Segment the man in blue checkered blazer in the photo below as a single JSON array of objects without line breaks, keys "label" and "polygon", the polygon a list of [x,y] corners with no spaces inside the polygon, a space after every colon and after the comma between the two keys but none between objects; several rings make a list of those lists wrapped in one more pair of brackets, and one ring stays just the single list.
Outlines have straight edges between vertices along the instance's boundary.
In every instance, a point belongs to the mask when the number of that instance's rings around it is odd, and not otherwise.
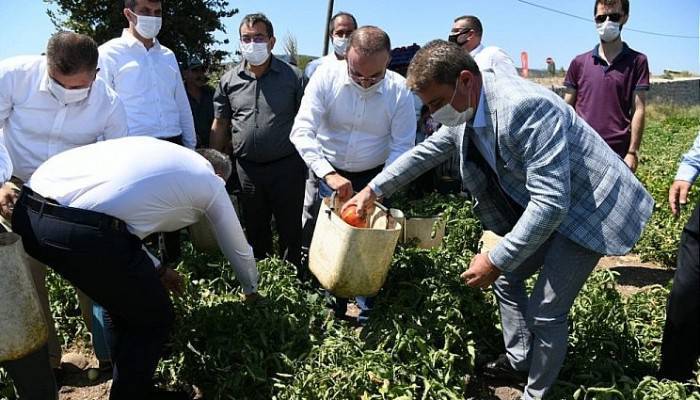
[{"label": "man in blue checkered blazer", "polygon": [[[544,87],[496,69],[479,70],[472,58],[455,44],[437,40],[429,43],[416,54],[409,68],[407,83],[429,108],[434,118],[444,124],[443,128],[390,165],[348,203],[368,212],[376,197],[387,196],[457,152],[460,158],[463,186],[476,200],[474,210],[485,228],[505,237],[493,248],[474,257],[469,268],[462,276],[468,286],[485,288],[492,285],[499,300],[506,354],[488,365],[489,370],[528,376],[523,399],[541,398],[556,380],[567,350],[567,315],[576,296],[602,255],[622,255],[633,247],[653,209],[653,199],[624,163],[586,122],[557,95]],[[539,277],[529,297],[523,282],[539,270]]]}]

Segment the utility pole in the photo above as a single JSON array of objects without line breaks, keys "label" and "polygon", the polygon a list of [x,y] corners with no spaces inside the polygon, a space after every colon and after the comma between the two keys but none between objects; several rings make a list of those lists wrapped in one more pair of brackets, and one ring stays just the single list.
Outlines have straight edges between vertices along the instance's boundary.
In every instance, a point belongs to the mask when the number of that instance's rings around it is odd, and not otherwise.
[{"label": "utility pole", "polygon": [[329,38],[330,33],[329,28],[330,20],[333,14],[334,2],[334,0],[329,0],[328,2],[328,6],[325,31],[324,39],[324,43],[322,53],[323,57],[324,56],[328,54],[328,50]]}]

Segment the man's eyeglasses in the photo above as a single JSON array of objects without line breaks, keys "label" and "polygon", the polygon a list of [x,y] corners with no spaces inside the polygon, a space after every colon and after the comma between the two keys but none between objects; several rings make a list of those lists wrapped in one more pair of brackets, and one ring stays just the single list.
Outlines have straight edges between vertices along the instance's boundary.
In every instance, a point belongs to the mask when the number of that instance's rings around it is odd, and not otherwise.
[{"label": "man's eyeglasses", "polygon": [[370,86],[375,84],[381,81],[385,77],[386,71],[384,71],[374,76],[370,77],[365,77],[361,75],[354,71],[348,66],[348,73],[351,79],[357,83],[361,85],[365,83],[370,85]]},{"label": "man's eyeglasses", "polygon": [[613,22],[619,22],[622,16],[622,14],[618,13],[611,13],[609,14],[603,14],[595,16],[595,22],[598,23],[602,23],[606,21],[608,19]]},{"label": "man's eyeglasses", "polygon": [[256,34],[258,35],[250,36],[247,35],[241,36],[240,41],[247,44],[252,42],[255,43],[265,43],[268,41],[268,37],[266,35],[260,34]]}]

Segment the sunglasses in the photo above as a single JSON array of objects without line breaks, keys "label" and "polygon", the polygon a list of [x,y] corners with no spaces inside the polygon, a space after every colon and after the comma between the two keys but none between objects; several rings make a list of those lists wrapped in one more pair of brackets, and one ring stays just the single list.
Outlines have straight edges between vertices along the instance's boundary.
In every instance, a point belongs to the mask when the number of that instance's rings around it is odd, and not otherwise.
[{"label": "sunglasses", "polygon": [[594,18],[596,23],[602,23],[604,22],[608,19],[613,22],[619,22],[622,17],[622,14],[618,13],[611,13],[609,14],[604,14],[598,15]]}]

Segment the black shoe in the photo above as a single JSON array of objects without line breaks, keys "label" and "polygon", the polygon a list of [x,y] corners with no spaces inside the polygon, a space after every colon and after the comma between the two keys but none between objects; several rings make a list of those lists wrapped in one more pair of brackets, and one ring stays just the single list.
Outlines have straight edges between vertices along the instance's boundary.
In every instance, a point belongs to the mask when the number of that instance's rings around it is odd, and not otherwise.
[{"label": "black shoe", "polygon": [[510,362],[505,354],[500,354],[497,359],[487,363],[485,365],[482,372],[484,376],[495,379],[504,379],[511,380],[522,383],[527,383],[528,373],[525,371],[520,371],[513,368]]},{"label": "black shoe", "polygon": [[169,391],[161,389],[153,389],[149,396],[149,400],[190,400],[191,398],[187,393],[180,391]]}]

